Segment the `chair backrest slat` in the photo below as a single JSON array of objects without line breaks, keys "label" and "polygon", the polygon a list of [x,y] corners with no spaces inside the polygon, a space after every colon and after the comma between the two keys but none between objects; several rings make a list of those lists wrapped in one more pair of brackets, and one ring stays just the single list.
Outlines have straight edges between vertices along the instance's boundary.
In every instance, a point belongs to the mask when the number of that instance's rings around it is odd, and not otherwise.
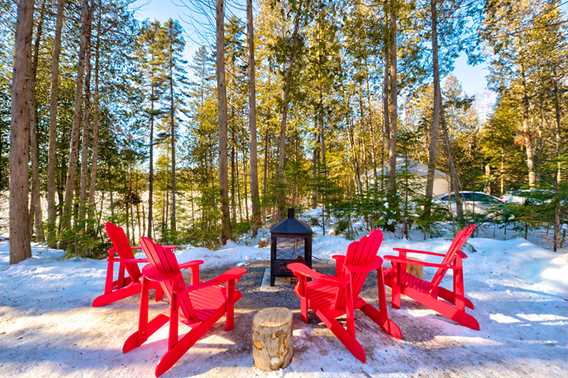
[{"label": "chair backrest slat", "polygon": [[[111,222],[107,222],[104,227],[107,234],[113,246],[113,248],[119,255],[121,259],[133,259],[135,258],[127,236],[122,228],[122,227],[116,225]],[[137,263],[133,262],[126,262],[124,265],[129,275],[133,281],[138,281],[141,275],[141,273]]]},{"label": "chair backrest slat", "polygon": [[[345,260],[346,267],[365,267],[372,263],[377,255],[381,244],[383,240],[383,234],[380,229],[376,229],[368,235],[361,238],[360,240],[352,242],[348,247]],[[352,277],[352,298],[357,298],[368,276],[368,273],[353,273],[351,279]],[[345,293],[340,290],[337,294],[335,308],[342,308],[345,303]]]},{"label": "chair backrest slat", "polygon": [[[452,265],[456,258],[468,239],[476,228],[475,223],[464,228],[457,233],[456,234],[447,252],[442,261],[442,264]],[[436,272],[433,277],[431,283],[432,287],[438,287],[441,283],[448,269],[444,267],[440,267]]]},{"label": "chair backrest slat", "polygon": [[[171,300],[174,291],[183,290],[185,287],[185,282],[175,255],[171,251],[164,248],[160,245],[154,242],[151,238],[145,237],[141,237],[140,241],[142,249],[146,255],[150,264],[162,274],[170,276],[171,278],[160,283],[169,300]],[[188,319],[192,318],[192,308],[189,296],[179,296],[178,299],[183,315]]]}]

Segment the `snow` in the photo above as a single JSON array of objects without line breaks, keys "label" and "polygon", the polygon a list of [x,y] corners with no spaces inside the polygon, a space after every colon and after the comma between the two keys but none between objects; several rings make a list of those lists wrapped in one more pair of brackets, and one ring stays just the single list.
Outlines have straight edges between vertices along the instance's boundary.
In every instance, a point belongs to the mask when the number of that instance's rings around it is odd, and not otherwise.
[{"label": "snow", "polygon": [[[403,300],[402,310],[390,310],[391,316],[401,327],[406,340],[398,341],[387,337],[359,312],[357,320],[358,336],[368,355],[368,364],[361,364],[322,326],[314,323],[304,324],[296,319],[294,326],[295,358],[287,369],[273,374],[293,377],[314,376],[481,376],[565,376],[568,365],[568,254],[553,253],[523,239],[497,240],[474,237],[466,248],[469,258],[464,261],[466,292],[477,307],[472,313],[480,321],[481,331],[473,331],[457,325],[410,301]],[[103,290],[106,261],[79,258],[64,259],[63,252],[33,245],[33,258],[12,266],[8,265],[9,242],[1,241],[0,247],[0,371],[2,376],[47,377],[71,376],[108,377],[152,376],[154,367],[166,346],[167,328],[153,335],[145,346],[127,354],[120,352],[121,344],[136,325],[137,298],[130,298],[103,308],[90,308],[90,301]],[[194,346],[171,371],[169,376],[264,376],[262,372],[253,368],[247,338],[240,334],[250,332],[247,315],[255,310],[237,306],[237,331],[225,334],[221,325]],[[269,249],[231,242],[219,251],[190,247],[178,252],[178,260],[205,259],[204,270],[269,259]],[[402,247],[445,252],[451,241],[446,238],[412,241],[387,237],[380,250],[381,255],[392,254],[392,247]],[[334,254],[344,252],[350,241],[340,236],[316,235],[313,244],[314,257],[326,262]]]}]

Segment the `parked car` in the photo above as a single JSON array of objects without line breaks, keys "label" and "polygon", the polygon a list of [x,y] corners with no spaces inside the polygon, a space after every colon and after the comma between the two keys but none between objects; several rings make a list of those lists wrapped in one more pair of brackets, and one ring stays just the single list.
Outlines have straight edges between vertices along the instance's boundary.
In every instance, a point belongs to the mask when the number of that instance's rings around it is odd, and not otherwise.
[{"label": "parked car", "polygon": [[[481,192],[469,191],[462,191],[460,193],[463,203],[464,212],[470,213],[472,214],[487,215],[491,214],[497,207],[505,203],[497,197]],[[456,214],[455,193],[445,193],[434,198],[435,202],[442,206],[447,207],[454,215]]]},{"label": "parked car", "polygon": [[509,203],[523,205],[539,205],[550,202],[551,198],[554,194],[553,190],[541,189],[520,189],[518,190],[514,190],[505,194],[500,199],[506,203]]}]

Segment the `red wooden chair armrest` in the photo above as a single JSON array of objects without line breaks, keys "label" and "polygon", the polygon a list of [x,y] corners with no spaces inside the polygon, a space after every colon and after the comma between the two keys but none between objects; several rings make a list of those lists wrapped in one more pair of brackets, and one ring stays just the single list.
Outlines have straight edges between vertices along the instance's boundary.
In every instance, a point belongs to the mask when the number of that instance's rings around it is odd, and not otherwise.
[{"label": "red wooden chair armrest", "polygon": [[326,284],[327,285],[333,286],[341,288],[346,287],[349,283],[345,280],[341,280],[332,276],[322,274],[321,273],[319,277],[314,279],[314,281],[322,282]]},{"label": "red wooden chair armrest", "polygon": [[344,261],[346,256],[341,254],[336,254],[338,255],[334,255],[330,256],[333,257],[331,258],[337,261]]},{"label": "red wooden chair armrest", "polygon": [[459,254],[461,258],[465,259],[468,258],[467,254],[466,254],[461,250],[459,250],[458,253]]},{"label": "red wooden chair armrest", "polygon": [[325,276],[322,274],[317,272],[306,265],[302,263],[292,263],[287,265],[287,267],[293,274],[297,276],[301,276],[305,278],[319,279],[320,277]]},{"label": "red wooden chair armrest", "polygon": [[204,261],[202,260],[192,260],[187,262],[179,264],[180,269],[184,269],[191,268],[195,266],[198,266],[204,263]]},{"label": "red wooden chair armrest", "polygon": [[234,281],[238,281],[242,276],[242,275],[246,274],[247,270],[243,268],[232,268],[213,279],[203,282],[198,283],[200,284],[187,286],[183,291],[183,293],[188,293],[192,291],[211,286],[217,286],[223,283]]},{"label": "red wooden chair armrest", "polygon": [[164,274],[152,266],[153,265],[147,264],[149,265],[144,266],[142,270],[144,277],[145,278],[151,281],[159,282],[163,281],[170,280],[176,277],[176,273],[168,274]]},{"label": "red wooden chair armrest", "polygon": [[437,256],[445,256],[445,254],[441,253],[437,253],[428,251],[416,250],[404,248],[394,248],[392,249],[399,252],[414,253],[419,254],[423,254]]},{"label": "red wooden chair armrest", "polygon": [[352,273],[367,273],[381,268],[383,264],[383,259],[378,256],[376,256],[370,264],[363,266],[349,265],[345,265],[345,269]]},{"label": "red wooden chair armrest", "polygon": [[214,278],[203,283],[204,284],[213,284],[215,285],[227,282],[233,280],[238,281],[247,271],[245,268],[231,268],[220,275]]},{"label": "red wooden chair armrest", "polygon": [[451,268],[451,266],[447,264],[442,264],[427,262],[419,260],[411,259],[404,259],[397,256],[385,256],[385,260],[386,259],[394,263],[401,264],[413,264],[420,265],[428,267],[434,267],[438,268],[442,267],[447,268]]}]

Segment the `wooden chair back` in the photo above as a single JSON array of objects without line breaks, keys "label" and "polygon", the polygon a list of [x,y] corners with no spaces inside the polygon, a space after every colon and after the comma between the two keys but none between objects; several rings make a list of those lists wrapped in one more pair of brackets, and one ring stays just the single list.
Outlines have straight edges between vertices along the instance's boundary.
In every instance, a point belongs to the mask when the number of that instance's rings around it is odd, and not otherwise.
[{"label": "wooden chair back", "polygon": [[[457,233],[454,238],[443,260],[442,259],[442,264],[451,266],[459,256],[464,245],[475,229],[477,225],[473,224],[464,228]],[[449,267],[440,267],[436,272],[433,277],[431,283],[432,287],[438,287],[441,283]]]},{"label": "wooden chair back", "polygon": [[[104,227],[107,234],[112,244],[113,248],[121,258],[126,260],[135,258],[127,236],[122,227],[116,225],[111,222],[107,222]],[[123,262],[124,266],[132,280],[136,282],[140,279],[141,273],[137,263],[132,261],[133,262]]]},{"label": "wooden chair back", "polygon": [[[174,292],[184,290],[186,286],[178,263],[174,253],[158,244],[148,237],[141,237],[140,242],[142,249],[146,255],[151,266],[157,270],[162,275],[169,278],[161,282],[162,288],[171,302]],[[192,316],[192,308],[189,296],[182,295],[177,298],[184,316],[189,320]]]},{"label": "wooden chair back", "polygon": [[[372,263],[377,255],[381,244],[383,240],[383,234],[380,229],[376,229],[368,235],[361,238],[360,240],[350,243],[348,247],[344,264],[347,268],[352,267],[365,267]],[[351,275],[351,288],[352,298],[357,298],[368,276],[368,273],[362,273],[358,272]],[[345,302],[345,293],[341,289],[336,298],[336,308],[340,308],[344,306]]]}]

